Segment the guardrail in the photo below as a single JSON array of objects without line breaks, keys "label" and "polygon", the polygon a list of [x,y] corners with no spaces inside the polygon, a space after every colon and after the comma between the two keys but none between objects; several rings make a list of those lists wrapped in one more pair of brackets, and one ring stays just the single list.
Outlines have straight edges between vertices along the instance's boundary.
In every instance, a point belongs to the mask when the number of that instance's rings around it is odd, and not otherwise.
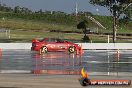
[{"label": "guardrail", "polygon": [[111,49],[125,49],[132,50],[132,43],[77,43],[81,45],[82,45],[82,49],[98,49],[96,50],[100,49],[98,50],[106,49],[104,50]]},{"label": "guardrail", "polygon": [[0,43],[0,48],[3,49],[31,49],[32,43]]},{"label": "guardrail", "polygon": [[[132,43],[76,43],[78,44],[83,47],[81,48],[83,49],[87,49],[85,50],[94,49],[100,50],[115,49],[125,49],[132,50]],[[32,43],[0,43],[0,48],[3,49],[31,49]]]}]

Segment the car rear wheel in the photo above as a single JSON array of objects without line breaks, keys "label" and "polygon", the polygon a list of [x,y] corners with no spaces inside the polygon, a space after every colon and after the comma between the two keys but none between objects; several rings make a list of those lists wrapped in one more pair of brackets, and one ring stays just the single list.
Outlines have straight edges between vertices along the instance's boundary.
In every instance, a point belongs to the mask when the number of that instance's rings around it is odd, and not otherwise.
[{"label": "car rear wheel", "polygon": [[47,47],[46,46],[42,46],[44,47],[41,47],[41,53],[47,53],[48,51]]},{"label": "car rear wheel", "polygon": [[74,46],[70,46],[68,50],[70,54],[71,53],[75,53],[76,52],[76,48]]}]

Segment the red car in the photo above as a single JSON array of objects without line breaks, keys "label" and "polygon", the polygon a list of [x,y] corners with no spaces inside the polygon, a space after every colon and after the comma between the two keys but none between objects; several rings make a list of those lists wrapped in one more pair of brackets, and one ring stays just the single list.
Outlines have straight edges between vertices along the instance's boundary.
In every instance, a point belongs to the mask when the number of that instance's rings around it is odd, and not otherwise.
[{"label": "red car", "polygon": [[52,38],[45,38],[41,40],[33,39],[32,41],[32,45],[31,50],[40,51],[40,49],[42,53],[58,51],[68,51],[70,53],[74,53],[78,50],[79,52],[81,49],[80,45],[76,44],[73,43],[68,41],[64,41],[60,39]]}]

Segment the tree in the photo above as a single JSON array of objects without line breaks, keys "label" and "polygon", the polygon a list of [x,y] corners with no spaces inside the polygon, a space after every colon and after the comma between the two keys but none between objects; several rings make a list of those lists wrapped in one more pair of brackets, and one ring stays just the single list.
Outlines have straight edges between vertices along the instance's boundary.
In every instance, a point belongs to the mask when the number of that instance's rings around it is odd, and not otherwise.
[{"label": "tree", "polygon": [[21,10],[20,6],[16,6],[15,8],[14,6],[14,13],[20,13],[21,11]]},{"label": "tree", "polygon": [[89,42],[90,40],[88,36],[86,35],[87,33],[87,23],[89,23],[85,20],[83,21],[81,21],[77,26],[78,29],[82,29],[84,34],[83,41],[85,42]]},{"label": "tree", "polygon": [[129,11],[128,13],[128,8],[127,10],[128,6],[132,3],[132,0],[90,0],[90,3],[96,5],[104,6],[105,7],[109,9],[107,10],[110,10],[113,16],[113,43],[117,42],[116,41],[116,37],[117,29],[118,26],[117,26],[119,18],[121,14],[125,14],[125,15],[130,17],[129,13],[130,15],[132,12]]}]

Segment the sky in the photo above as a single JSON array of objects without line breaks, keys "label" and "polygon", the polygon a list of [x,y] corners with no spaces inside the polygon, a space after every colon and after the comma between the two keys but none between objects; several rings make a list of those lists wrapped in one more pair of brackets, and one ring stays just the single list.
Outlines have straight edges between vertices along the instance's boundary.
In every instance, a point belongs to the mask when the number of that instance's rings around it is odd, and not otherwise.
[{"label": "sky", "polygon": [[0,0],[1,3],[3,4],[3,3],[9,6],[13,7],[17,6],[26,7],[34,11],[37,11],[41,9],[44,11],[46,10],[51,11],[60,11],[68,13],[72,13],[75,12],[75,6],[77,1],[78,5],[78,11],[85,11],[92,12],[94,14],[106,15],[110,15],[110,11],[107,10],[107,8],[98,6],[91,5],[89,2],[89,0]]}]

